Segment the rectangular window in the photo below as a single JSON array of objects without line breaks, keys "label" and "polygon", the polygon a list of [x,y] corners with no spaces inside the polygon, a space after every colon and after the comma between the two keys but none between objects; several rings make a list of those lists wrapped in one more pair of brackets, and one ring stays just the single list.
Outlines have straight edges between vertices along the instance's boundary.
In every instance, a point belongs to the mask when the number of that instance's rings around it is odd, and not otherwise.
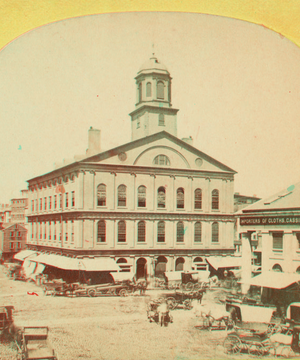
[{"label": "rectangular window", "polygon": [[61,210],[62,208],[62,202],[63,198],[62,200],[62,194],[59,194],[59,206]]},{"label": "rectangular window", "polygon": [[71,196],[71,206],[74,207],[75,207],[75,191],[72,191]]},{"label": "rectangular window", "polygon": [[53,222],[54,229],[53,234],[54,232],[53,238],[55,242],[56,240],[56,221]]},{"label": "rectangular window", "polygon": [[44,201],[44,210],[47,210],[47,199],[45,196]]},{"label": "rectangular window", "polygon": [[31,223],[31,238],[34,238],[34,230],[33,223]]},{"label": "rectangular window", "polygon": [[10,242],[10,249],[14,249],[14,243],[12,242]]},{"label": "rectangular window", "polygon": [[300,233],[296,233],[296,237],[298,242],[298,247],[300,250]]},{"label": "rectangular window", "polygon": [[42,223],[38,224],[40,225],[40,239],[42,239]]},{"label": "rectangular window", "polygon": [[57,209],[57,195],[54,195],[54,209]]},{"label": "rectangular window", "polygon": [[42,198],[39,199],[40,203],[40,211],[42,211]]},{"label": "rectangular window", "polygon": [[71,224],[71,242],[74,243],[74,222],[72,219]]},{"label": "rectangular window", "polygon": [[51,210],[52,206],[52,198],[53,197],[49,196],[49,210]]},{"label": "rectangular window", "polygon": [[32,200],[31,203],[31,211],[34,212],[34,200]]},{"label": "rectangular window", "polygon": [[65,193],[65,207],[68,208],[68,193]]},{"label": "rectangular window", "polygon": [[272,234],[273,238],[273,250],[282,250],[283,248],[283,233],[274,233]]},{"label": "rectangular window", "polygon": [[51,240],[51,220],[48,224],[49,230],[49,240]]},{"label": "rectangular window", "polygon": [[44,238],[45,240],[47,236],[47,232],[46,229],[47,231],[46,226],[46,222],[44,222]]},{"label": "rectangular window", "polygon": [[37,213],[38,210],[38,201],[36,198],[35,203],[35,207]]},{"label": "rectangular window", "polygon": [[65,225],[65,242],[68,242],[68,223],[66,220]]},{"label": "rectangular window", "polygon": [[10,237],[13,237],[14,236],[14,232],[10,232]]}]

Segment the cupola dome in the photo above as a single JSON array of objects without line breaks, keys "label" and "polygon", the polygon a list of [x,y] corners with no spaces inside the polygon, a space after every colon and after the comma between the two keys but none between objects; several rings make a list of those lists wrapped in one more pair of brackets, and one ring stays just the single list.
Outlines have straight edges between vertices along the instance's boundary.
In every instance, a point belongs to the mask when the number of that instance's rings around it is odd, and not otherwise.
[{"label": "cupola dome", "polygon": [[151,70],[151,71],[155,70],[162,71],[169,74],[168,70],[167,70],[166,66],[159,62],[159,60],[155,57],[154,53],[151,58],[141,66],[138,73]]}]

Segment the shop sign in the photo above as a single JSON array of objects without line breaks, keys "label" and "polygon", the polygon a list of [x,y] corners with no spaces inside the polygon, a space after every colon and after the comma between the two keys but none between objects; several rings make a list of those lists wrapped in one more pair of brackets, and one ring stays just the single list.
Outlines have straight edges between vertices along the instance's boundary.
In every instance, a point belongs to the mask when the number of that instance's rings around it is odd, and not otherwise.
[{"label": "shop sign", "polygon": [[271,216],[267,217],[244,217],[240,218],[240,225],[290,225],[299,224],[300,226],[300,216]]}]

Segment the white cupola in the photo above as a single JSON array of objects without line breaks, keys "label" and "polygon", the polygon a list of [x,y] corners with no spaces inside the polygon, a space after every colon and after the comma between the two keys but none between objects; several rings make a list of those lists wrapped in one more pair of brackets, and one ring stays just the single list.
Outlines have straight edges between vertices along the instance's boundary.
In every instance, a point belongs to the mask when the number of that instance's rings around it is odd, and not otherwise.
[{"label": "white cupola", "polygon": [[140,69],[135,79],[136,81],[136,85],[137,101],[135,105],[136,109],[130,113],[132,128],[132,140],[134,140],[157,133],[157,132],[166,131],[177,137],[177,115],[178,109],[172,108],[171,99],[171,78],[170,74],[165,66],[159,62],[157,58],[153,55]]}]

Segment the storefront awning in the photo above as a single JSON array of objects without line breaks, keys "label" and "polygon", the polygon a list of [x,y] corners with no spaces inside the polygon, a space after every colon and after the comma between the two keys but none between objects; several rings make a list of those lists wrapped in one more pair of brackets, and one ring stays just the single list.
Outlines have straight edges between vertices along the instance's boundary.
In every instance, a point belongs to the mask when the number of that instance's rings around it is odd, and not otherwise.
[{"label": "storefront awning", "polygon": [[14,255],[14,259],[22,261],[29,256],[36,254],[37,254],[37,252],[32,250],[23,250],[18,253]]},{"label": "storefront awning", "polygon": [[212,257],[207,257],[206,260],[213,268],[217,270],[222,268],[226,268],[241,267],[242,263],[242,259],[241,257],[229,256],[224,257],[218,256],[220,257],[214,256],[210,256]]},{"label": "storefront awning", "polygon": [[74,258],[69,258],[69,257],[52,254],[41,254],[36,257],[36,258],[30,260],[32,261],[59,268],[66,270],[80,270],[80,267],[79,260]]},{"label": "storefront awning", "polygon": [[115,273],[111,274],[114,279],[115,282],[121,281],[125,281],[128,280],[132,281],[132,280],[134,276],[135,275],[131,272],[113,272]]},{"label": "storefront awning", "polygon": [[268,271],[254,277],[250,279],[246,282],[248,285],[252,285],[256,286],[263,287],[278,289],[283,289],[295,283],[300,282],[300,274],[290,273],[286,273],[270,271]]},{"label": "storefront awning", "polygon": [[65,256],[58,255],[52,254],[41,254],[36,257],[32,259],[32,261],[55,267],[66,270],[71,270],[94,271],[105,271],[110,272],[119,271],[120,268],[113,259],[109,258],[102,257],[96,258],[84,258],[80,259],[76,258],[72,258]]},{"label": "storefront awning", "polygon": [[166,278],[167,276],[168,281],[181,281],[182,279],[182,271],[166,271],[165,274]]},{"label": "storefront awning", "polygon": [[79,259],[79,261],[81,266],[81,270],[88,271],[106,271],[111,272],[120,271],[120,268],[113,259],[104,257],[100,257],[98,258],[87,258]]}]

